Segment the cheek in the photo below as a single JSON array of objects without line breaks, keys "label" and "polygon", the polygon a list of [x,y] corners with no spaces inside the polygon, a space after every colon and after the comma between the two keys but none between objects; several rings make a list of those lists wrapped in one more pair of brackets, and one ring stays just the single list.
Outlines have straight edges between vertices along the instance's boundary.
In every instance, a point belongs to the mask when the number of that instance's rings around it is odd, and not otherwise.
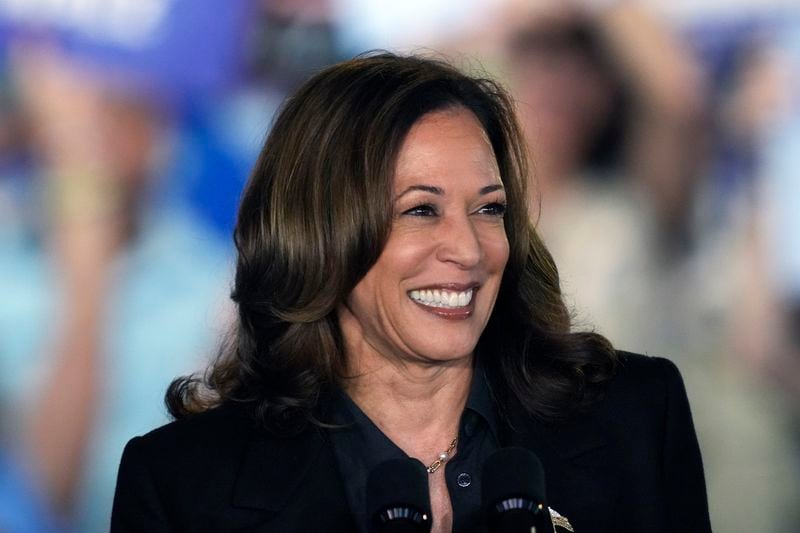
[{"label": "cheek", "polygon": [[396,231],[382,253],[376,266],[380,265],[384,273],[384,277],[396,280],[412,277],[422,269],[424,259],[434,255],[434,238],[422,230],[408,230],[404,231]]},{"label": "cheek", "polygon": [[351,301],[361,309],[367,308],[372,309],[378,305],[389,305],[402,290],[402,281],[414,275],[420,268],[425,252],[421,247],[401,238],[393,238],[384,249],[377,261],[358,284],[351,294]]},{"label": "cheek", "polygon": [[347,306],[356,317],[368,316],[372,312],[369,308],[371,302],[374,302],[374,295],[376,291],[374,285],[373,272],[371,269],[365,277],[361,279],[357,285],[353,289],[347,299]]},{"label": "cheek", "polygon": [[510,250],[508,241],[504,231],[501,236],[493,235],[492,238],[483,239],[483,248],[486,259],[487,267],[491,273],[503,272],[509,257]]}]

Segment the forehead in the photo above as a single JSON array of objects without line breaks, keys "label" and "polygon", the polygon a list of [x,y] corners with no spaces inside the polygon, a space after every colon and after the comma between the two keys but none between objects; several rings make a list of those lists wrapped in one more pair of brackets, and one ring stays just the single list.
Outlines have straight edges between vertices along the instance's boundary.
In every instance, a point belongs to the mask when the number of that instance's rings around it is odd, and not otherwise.
[{"label": "forehead", "polygon": [[459,182],[480,181],[482,186],[500,181],[499,171],[490,140],[476,116],[470,111],[464,108],[455,108],[426,114],[416,122],[409,131],[399,151],[395,172],[395,189],[400,189],[419,181],[434,184],[441,182],[448,182],[452,185]]}]

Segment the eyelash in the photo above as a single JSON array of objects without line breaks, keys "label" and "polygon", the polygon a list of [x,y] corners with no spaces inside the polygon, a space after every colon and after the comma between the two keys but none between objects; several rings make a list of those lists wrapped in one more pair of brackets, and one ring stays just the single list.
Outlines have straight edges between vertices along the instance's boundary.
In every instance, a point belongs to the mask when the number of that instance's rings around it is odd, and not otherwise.
[{"label": "eyelash", "polygon": [[[421,204],[405,211],[401,214],[405,215],[430,217],[439,215],[438,214],[436,207],[430,204]],[[492,202],[481,207],[478,211],[478,213],[496,217],[503,217],[507,209],[507,204],[499,202]]]},{"label": "eyelash", "polygon": [[436,216],[438,213],[435,207],[430,204],[420,204],[422,205],[415,206],[407,210],[402,213],[403,215],[420,216]]},{"label": "eyelash", "polygon": [[503,217],[507,210],[507,204],[499,202],[492,202],[482,207],[479,211],[487,210],[491,210],[491,213],[485,213],[491,216]]}]

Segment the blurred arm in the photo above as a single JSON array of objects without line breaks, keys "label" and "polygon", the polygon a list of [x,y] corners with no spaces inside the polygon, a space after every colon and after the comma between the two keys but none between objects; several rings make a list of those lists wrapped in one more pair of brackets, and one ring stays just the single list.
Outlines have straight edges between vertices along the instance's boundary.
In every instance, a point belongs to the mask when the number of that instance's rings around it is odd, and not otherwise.
[{"label": "blurred arm", "polygon": [[649,112],[666,120],[691,120],[701,111],[700,71],[690,51],[670,31],[639,4],[629,1],[616,2],[611,8],[598,12],[599,28],[619,67],[633,87],[640,104]]},{"label": "blurred arm", "polygon": [[116,170],[108,144],[114,130],[124,129],[124,124],[111,124],[98,87],[89,79],[55,57],[42,53],[27,53],[15,59],[16,74],[43,161],[50,201],[49,210],[43,214],[51,256],[58,279],[58,322],[53,328],[51,365],[29,419],[26,438],[30,452],[53,503],[65,514],[69,511],[83,469],[87,445],[91,436],[98,406],[101,402],[102,348],[107,304],[112,287],[111,270],[113,260],[123,242],[128,223],[122,209],[123,191],[113,178]]},{"label": "blurred arm", "polygon": [[656,19],[638,3],[624,0],[598,13],[599,28],[620,71],[632,88],[636,107],[628,148],[628,154],[633,177],[643,185],[646,193],[651,199],[662,230],[682,232],[692,200],[694,184],[702,170],[700,163],[702,159],[703,84],[700,69],[691,53],[668,28]]}]

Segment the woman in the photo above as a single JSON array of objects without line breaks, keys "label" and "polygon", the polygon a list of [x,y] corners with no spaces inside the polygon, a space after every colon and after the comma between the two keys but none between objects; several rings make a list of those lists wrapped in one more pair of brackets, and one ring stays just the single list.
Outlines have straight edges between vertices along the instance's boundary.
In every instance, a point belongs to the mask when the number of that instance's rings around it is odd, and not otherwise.
[{"label": "woman", "polygon": [[445,64],[427,59],[380,54],[354,59],[318,73],[287,100],[262,151],[242,201],[235,236],[239,255],[233,297],[240,313],[235,335],[202,381],[190,377],[174,381],[166,401],[177,421],[129,443],[122,458],[112,521],[114,531],[360,531],[363,527],[367,472],[384,460],[409,455],[428,465],[434,531],[484,531],[480,511],[480,468],[488,455],[502,446],[524,446],[535,452],[544,464],[550,505],[569,520],[576,531],[700,531],[709,530],[701,461],[682,383],[675,367],[664,360],[616,353],[605,339],[593,333],[572,333],[551,258],[528,221],[525,148],[507,94],[492,81],[468,77]]}]

